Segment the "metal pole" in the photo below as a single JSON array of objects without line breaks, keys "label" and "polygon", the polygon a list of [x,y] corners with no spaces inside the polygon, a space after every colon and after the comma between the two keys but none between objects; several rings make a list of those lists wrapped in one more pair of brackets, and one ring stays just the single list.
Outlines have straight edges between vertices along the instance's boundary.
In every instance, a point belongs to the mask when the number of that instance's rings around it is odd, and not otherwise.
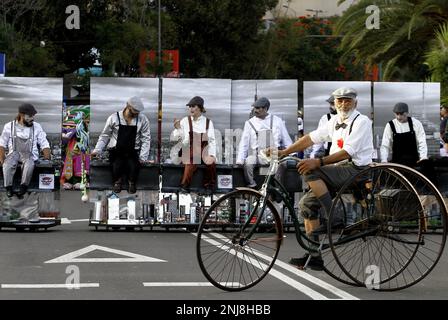
[{"label": "metal pole", "polygon": [[161,163],[162,134],[162,87],[163,83],[161,63],[162,52],[161,51],[161,0],[158,0],[158,67],[157,65],[159,83],[158,94],[158,144],[157,163]]}]

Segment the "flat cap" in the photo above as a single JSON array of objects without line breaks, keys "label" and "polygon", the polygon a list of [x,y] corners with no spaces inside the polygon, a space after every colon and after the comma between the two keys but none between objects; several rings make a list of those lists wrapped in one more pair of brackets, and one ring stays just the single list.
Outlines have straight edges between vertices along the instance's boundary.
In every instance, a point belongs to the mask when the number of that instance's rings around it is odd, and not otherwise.
[{"label": "flat cap", "polygon": [[270,101],[265,97],[261,97],[254,102],[252,106],[255,107],[260,107],[269,109],[270,105]]},{"label": "flat cap", "polygon": [[191,99],[186,105],[188,106],[192,106],[196,105],[200,106],[204,106],[204,100],[203,98],[199,96],[196,96],[192,98]]},{"label": "flat cap", "polygon": [[332,95],[335,99],[338,98],[345,98],[356,99],[357,95],[357,91],[355,89],[346,87],[341,87],[333,92]]},{"label": "flat cap", "polygon": [[144,106],[142,101],[139,97],[135,96],[133,97],[131,97],[127,102],[128,106],[129,105],[137,111],[140,112],[144,110]]},{"label": "flat cap", "polygon": [[327,102],[331,104],[334,104],[334,101],[335,99],[333,95],[332,95],[327,99],[326,100]]},{"label": "flat cap", "polygon": [[397,102],[399,103],[396,103],[393,109],[393,112],[396,113],[400,113],[409,112],[409,109],[407,104],[402,102]]},{"label": "flat cap", "polygon": [[25,104],[21,104],[18,108],[18,112],[21,113],[31,116],[34,116],[37,112],[33,105],[28,103],[23,103]]}]

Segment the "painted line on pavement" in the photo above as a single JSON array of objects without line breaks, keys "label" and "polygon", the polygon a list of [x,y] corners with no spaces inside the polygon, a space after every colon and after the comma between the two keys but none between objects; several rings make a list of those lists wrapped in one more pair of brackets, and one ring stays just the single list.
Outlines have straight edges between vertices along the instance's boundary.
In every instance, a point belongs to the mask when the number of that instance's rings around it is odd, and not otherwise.
[{"label": "painted line on pavement", "polygon": [[[329,298],[297,281],[292,278],[285,275],[277,270],[272,269],[271,269],[268,274],[282,281],[315,300],[329,300]],[[244,260],[252,265],[257,268],[263,270],[267,268],[267,265],[259,261],[255,263],[250,260],[249,258],[227,246],[223,245],[219,242],[210,238],[204,239],[204,240],[220,249],[225,250],[234,255],[243,260]]]},{"label": "painted line on pavement", "polygon": [[[212,286],[214,285],[209,282],[143,282],[143,286],[148,287],[198,287],[205,287]],[[239,285],[239,283],[232,283],[232,285]]]},{"label": "painted line on pavement", "polygon": [[61,218],[61,224],[70,224],[74,222],[87,222],[90,220],[88,219],[75,219],[71,220],[67,218]]},{"label": "painted line on pavement", "polygon": [[89,288],[100,287],[100,283],[81,283],[79,284],[2,284],[1,287],[3,289],[70,289],[85,288]]},{"label": "painted line on pavement", "polygon": [[[275,265],[279,267],[289,271],[302,278],[334,294],[345,300],[358,300],[360,299],[328,283],[303,271],[293,267],[286,263],[276,259]],[[271,258],[261,252],[257,250],[253,249],[252,253],[266,260],[270,260]],[[277,270],[271,269],[269,273],[270,275],[274,275],[277,271],[280,275],[284,275]],[[294,287],[296,287],[287,280],[279,278],[281,280]],[[220,238],[219,234],[209,233],[215,237]],[[312,289],[302,284],[306,289],[312,290]],[[286,276],[285,277],[295,281],[295,280]],[[196,236],[197,236],[197,233],[191,233]],[[326,300],[330,298],[325,297]],[[300,289],[296,288],[296,289],[301,291]]]}]

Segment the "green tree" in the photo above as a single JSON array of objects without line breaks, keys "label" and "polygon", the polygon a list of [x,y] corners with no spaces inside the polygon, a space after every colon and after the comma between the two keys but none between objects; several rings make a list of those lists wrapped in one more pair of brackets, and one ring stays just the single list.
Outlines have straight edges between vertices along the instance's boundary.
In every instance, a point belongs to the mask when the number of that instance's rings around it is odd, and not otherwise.
[{"label": "green tree", "polygon": [[[341,45],[341,49],[344,53],[343,58],[350,57],[354,54],[358,63],[377,64],[383,64],[384,79],[417,80],[425,79],[429,74],[422,58],[430,40],[434,38],[434,32],[443,21],[447,21],[448,15],[448,2],[444,0],[361,0],[349,7],[338,22],[336,30],[337,34],[344,36]],[[376,5],[380,10],[380,29],[367,29],[365,23],[368,16],[365,9],[371,5]],[[340,0],[340,4],[346,0]]]},{"label": "green tree", "polygon": [[362,68],[354,68],[350,62],[344,64],[340,64],[340,54],[337,49],[340,42],[339,38],[333,36],[333,28],[335,17],[327,19],[315,18],[304,16],[291,19],[286,18],[278,19],[276,25],[268,31],[261,45],[267,47],[266,54],[259,56],[257,61],[259,69],[264,71],[259,75],[264,78],[296,78],[300,81],[309,80],[361,80],[363,76]]},{"label": "green tree", "polygon": [[441,26],[439,30],[436,34],[436,38],[432,41],[430,49],[426,54],[425,57],[426,58],[425,62],[429,67],[431,74],[430,80],[436,82],[441,82],[441,91],[442,103],[447,104],[448,102],[448,23]]},{"label": "green tree", "polygon": [[[170,16],[174,26],[177,38],[171,49],[179,49],[181,69],[185,76],[192,77],[240,78],[247,76],[244,72],[247,67],[247,63],[253,60],[253,54],[251,50],[259,40],[259,33],[263,23],[262,18],[268,10],[272,9],[277,4],[278,0],[211,0],[207,1],[185,0],[164,0],[163,5],[166,13]],[[258,56],[265,52],[256,52]],[[166,48],[166,42],[163,47]]]}]

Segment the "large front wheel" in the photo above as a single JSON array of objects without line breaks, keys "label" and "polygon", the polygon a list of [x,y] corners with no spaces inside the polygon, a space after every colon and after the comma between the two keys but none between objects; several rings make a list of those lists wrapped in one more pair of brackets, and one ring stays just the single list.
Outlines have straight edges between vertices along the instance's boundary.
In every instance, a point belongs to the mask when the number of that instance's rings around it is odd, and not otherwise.
[{"label": "large front wheel", "polygon": [[203,218],[198,230],[196,247],[198,262],[203,273],[214,286],[229,291],[239,291],[252,287],[263,279],[272,267],[277,257],[283,237],[283,230],[281,220],[271,200],[267,200],[263,207],[261,194],[254,190],[246,189],[231,192],[223,196],[214,202]]}]

